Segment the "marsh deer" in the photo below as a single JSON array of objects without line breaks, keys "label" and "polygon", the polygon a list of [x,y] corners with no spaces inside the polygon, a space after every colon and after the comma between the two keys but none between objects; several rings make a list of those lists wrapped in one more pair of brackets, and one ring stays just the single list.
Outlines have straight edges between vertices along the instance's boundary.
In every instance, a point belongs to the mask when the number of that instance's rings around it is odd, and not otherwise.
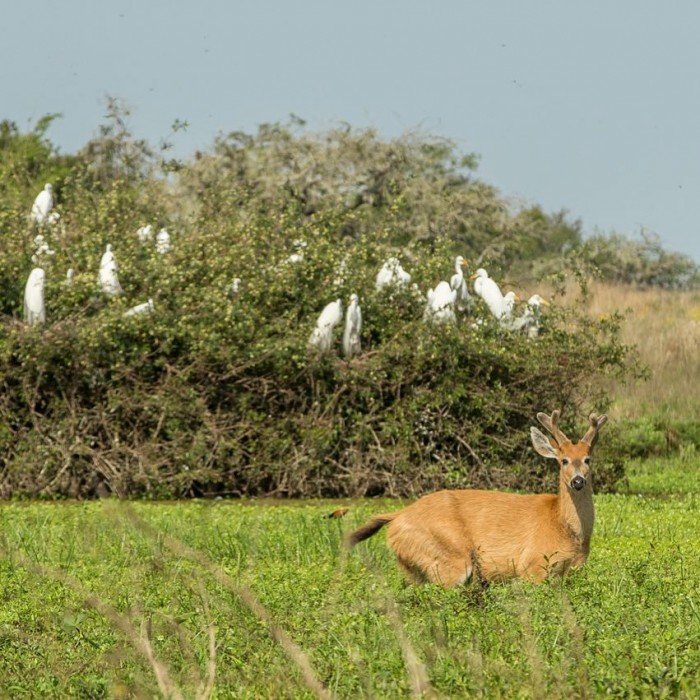
[{"label": "marsh deer", "polygon": [[541,456],[558,460],[559,466],[559,494],[524,495],[482,490],[444,490],[424,496],[409,506],[396,512],[378,515],[348,536],[348,544],[352,546],[370,537],[388,523],[388,541],[405,573],[415,582],[436,582],[448,587],[462,584],[471,577],[486,583],[518,577],[540,581],[551,575],[564,575],[573,567],[581,566],[588,557],[594,521],[594,508],[590,475],[590,453],[598,438],[598,432],[607,420],[607,415],[590,414],[588,430],[579,443],[573,443],[558,426],[560,411],[551,414],[537,413],[538,420],[554,437],[549,439],[538,428],[531,427],[532,445]]}]

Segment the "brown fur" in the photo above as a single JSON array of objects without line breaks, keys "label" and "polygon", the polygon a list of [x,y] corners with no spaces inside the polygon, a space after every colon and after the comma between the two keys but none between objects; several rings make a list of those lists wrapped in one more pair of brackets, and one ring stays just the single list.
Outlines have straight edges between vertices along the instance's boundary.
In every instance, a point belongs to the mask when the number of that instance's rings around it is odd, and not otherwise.
[{"label": "brown fur", "polygon": [[[551,574],[562,575],[584,563],[588,557],[594,521],[594,511],[588,461],[588,455],[606,418],[591,416],[591,427],[579,443],[573,444],[557,427],[558,411],[550,417],[539,413],[538,418],[556,437],[550,440],[533,428],[533,443],[540,454],[558,460],[560,467],[559,494],[522,495],[482,490],[445,490],[427,495],[400,511],[377,516],[348,536],[350,546],[370,537],[388,523],[388,541],[405,573],[414,582],[434,582],[449,587],[461,584],[472,577],[488,582],[520,577],[539,582]],[[579,491],[572,487],[576,476],[585,479],[585,484]]]}]

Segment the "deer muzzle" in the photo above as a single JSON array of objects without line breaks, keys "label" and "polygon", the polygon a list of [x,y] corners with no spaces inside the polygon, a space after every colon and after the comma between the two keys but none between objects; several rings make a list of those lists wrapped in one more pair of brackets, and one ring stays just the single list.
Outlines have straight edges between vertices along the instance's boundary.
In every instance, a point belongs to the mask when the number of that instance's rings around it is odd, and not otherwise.
[{"label": "deer muzzle", "polygon": [[571,488],[575,490],[580,491],[586,485],[586,479],[582,475],[578,474],[571,479],[570,484]]}]

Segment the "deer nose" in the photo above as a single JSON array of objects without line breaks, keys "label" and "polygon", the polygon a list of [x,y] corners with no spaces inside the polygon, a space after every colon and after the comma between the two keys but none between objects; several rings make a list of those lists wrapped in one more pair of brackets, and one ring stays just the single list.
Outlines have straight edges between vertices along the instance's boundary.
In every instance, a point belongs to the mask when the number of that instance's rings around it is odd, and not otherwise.
[{"label": "deer nose", "polygon": [[570,484],[573,489],[577,490],[581,490],[585,485],[586,481],[584,477],[580,475],[575,475],[571,480]]}]

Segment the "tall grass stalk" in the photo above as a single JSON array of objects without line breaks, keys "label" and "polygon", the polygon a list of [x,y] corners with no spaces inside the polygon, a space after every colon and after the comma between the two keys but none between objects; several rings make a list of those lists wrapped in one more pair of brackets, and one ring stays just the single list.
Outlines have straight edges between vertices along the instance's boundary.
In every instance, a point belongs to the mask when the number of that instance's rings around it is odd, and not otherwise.
[{"label": "tall grass stalk", "polygon": [[201,552],[190,547],[174,537],[159,532],[145,521],[132,509],[127,506],[122,506],[123,512],[132,524],[155,541],[159,540],[172,552],[197,564],[209,573],[218,583],[236,594],[254,615],[265,624],[271,635],[298,668],[307,687],[321,700],[331,698],[327,690],[318,678],[307,655],[274,620],[272,615],[257,599],[249,588],[237,583],[207,556]]}]

